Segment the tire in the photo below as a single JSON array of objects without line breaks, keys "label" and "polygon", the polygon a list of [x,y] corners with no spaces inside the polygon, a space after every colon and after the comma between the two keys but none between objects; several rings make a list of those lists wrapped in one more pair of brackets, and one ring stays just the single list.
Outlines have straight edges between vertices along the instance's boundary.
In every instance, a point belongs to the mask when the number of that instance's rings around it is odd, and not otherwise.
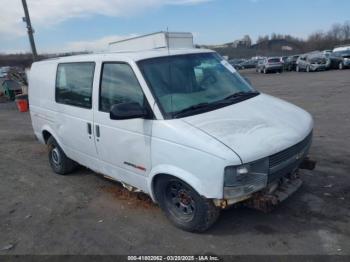
[{"label": "tire", "polygon": [[306,68],[306,72],[310,73],[311,71],[310,70],[310,66],[307,66]]},{"label": "tire", "polygon": [[264,74],[267,74],[268,72],[266,68],[264,68],[263,71]]},{"label": "tire", "polygon": [[76,168],[77,164],[72,160],[67,157],[55,139],[51,136],[47,141],[48,151],[49,162],[52,169],[55,173],[61,175],[65,175],[70,173]]},{"label": "tire", "polygon": [[296,67],[296,72],[300,72],[300,69],[298,65]]},{"label": "tire", "polygon": [[170,176],[166,176],[164,175],[155,181],[155,195],[158,203],[169,220],[177,227],[183,230],[191,232],[203,232],[210,228],[218,218],[220,213],[220,209],[214,205],[214,203],[210,200],[202,197],[191,187],[180,179]]},{"label": "tire", "polygon": [[340,62],[338,66],[339,70],[343,70],[344,68],[344,66],[342,62]]}]

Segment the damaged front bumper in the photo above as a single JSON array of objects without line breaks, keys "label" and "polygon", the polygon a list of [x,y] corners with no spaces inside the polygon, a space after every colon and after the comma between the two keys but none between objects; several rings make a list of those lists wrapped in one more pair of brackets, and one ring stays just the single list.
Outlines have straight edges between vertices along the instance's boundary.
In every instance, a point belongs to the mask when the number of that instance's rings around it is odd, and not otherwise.
[{"label": "damaged front bumper", "polygon": [[251,198],[244,203],[243,204],[248,207],[262,211],[267,213],[271,211],[278,205],[285,200],[300,188],[302,184],[302,181],[296,173],[290,177],[286,177],[282,178],[278,185],[271,185],[270,187],[263,191],[258,192],[253,194]]},{"label": "damaged front bumper", "polygon": [[302,181],[299,176],[298,170],[301,169],[313,170],[316,165],[316,161],[310,159],[306,156],[300,164],[298,169],[295,170],[291,173],[287,174],[279,179],[269,183],[266,187],[254,193],[245,195],[239,197],[223,199],[218,199],[214,200],[214,204],[218,207],[224,209],[238,203],[248,207],[256,209],[265,212],[269,212],[299,189],[302,185]]}]

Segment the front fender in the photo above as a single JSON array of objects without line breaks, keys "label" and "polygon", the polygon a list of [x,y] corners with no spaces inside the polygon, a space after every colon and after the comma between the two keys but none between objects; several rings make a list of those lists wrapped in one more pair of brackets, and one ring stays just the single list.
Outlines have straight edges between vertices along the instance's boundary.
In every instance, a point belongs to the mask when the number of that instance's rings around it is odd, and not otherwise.
[{"label": "front fender", "polygon": [[198,194],[204,196],[204,197],[207,195],[204,188],[203,189],[203,184],[200,179],[193,174],[187,171],[177,167],[169,165],[159,165],[155,167],[154,167],[149,174],[148,185],[147,184],[149,192],[149,193],[153,201],[156,202],[156,199],[154,193],[154,178],[158,175],[170,175],[180,179],[192,187]]}]

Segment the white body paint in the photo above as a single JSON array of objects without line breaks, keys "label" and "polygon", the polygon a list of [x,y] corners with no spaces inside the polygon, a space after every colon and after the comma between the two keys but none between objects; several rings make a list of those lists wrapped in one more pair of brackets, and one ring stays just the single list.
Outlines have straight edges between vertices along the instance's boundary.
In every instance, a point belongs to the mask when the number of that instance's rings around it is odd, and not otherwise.
[{"label": "white body paint", "polygon": [[[263,158],[285,149],[303,140],[312,131],[313,123],[310,114],[291,104],[264,94],[220,109],[180,119],[165,120],[136,63],[137,61],[148,58],[182,54],[213,52],[209,50],[195,49],[170,49],[138,52],[95,54],[67,57],[34,63],[31,70],[29,80],[29,98],[32,123],[35,134],[41,142],[45,143],[43,132],[49,132],[58,142],[68,157],[85,166],[150,194],[154,200],[152,181],[156,175],[168,174],[180,178],[190,185],[202,196],[212,199],[223,199],[224,168],[228,166],[239,165]],[[154,113],[155,120],[136,119],[126,120],[111,120],[108,113],[98,111],[99,83],[102,63],[107,61],[124,62],[131,66]],[[55,103],[55,83],[57,64],[62,63],[84,61],[95,62],[92,103],[92,109],[86,109]],[[100,125],[101,138],[97,139],[94,131],[91,137],[87,132],[87,123],[91,123],[95,132],[95,124]],[[123,163],[127,162],[144,167],[147,170],[140,170]],[[235,72],[231,65],[225,65],[230,71]]]}]

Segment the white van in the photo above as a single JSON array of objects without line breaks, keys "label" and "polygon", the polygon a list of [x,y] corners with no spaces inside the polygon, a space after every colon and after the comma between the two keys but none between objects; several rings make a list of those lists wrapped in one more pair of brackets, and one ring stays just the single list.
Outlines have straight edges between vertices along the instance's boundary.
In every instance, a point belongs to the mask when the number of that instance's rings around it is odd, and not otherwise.
[{"label": "white van", "polygon": [[36,137],[49,148],[49,162],[54,172],[63,175],[70,173],[79,164],[119,181],[129,189],[142,191],[149,194],[176,226],[189,231],[204,231],[214,223],[222,209],[242,201],[262,210],[275,205],[296,190],[302,184],[297,172],[299,167],[310,167],[310,162],[307,158],[312,139],[313,121],[309,113],[289,103],[257,91],[231,66],[214,51],[174,45],[175,47],[159,48],[143,47],[151,50],[137,50],[72,56],[38,62],[32,65],[29,81],[29,98],[32,123]]}]

